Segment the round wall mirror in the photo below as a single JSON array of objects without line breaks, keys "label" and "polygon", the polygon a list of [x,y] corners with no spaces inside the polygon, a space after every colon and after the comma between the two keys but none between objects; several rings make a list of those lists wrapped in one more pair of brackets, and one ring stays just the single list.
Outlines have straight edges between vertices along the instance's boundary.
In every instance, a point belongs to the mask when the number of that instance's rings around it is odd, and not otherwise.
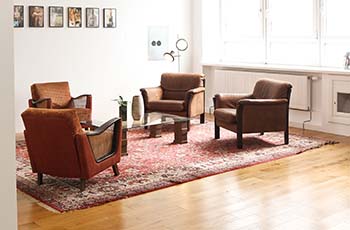
[{"label": "round wall mirror", "polygon": [[188,46],[188,43],[185,39],[181,38],[182,39],[178,39],[176,42],[176,47],[179,51],[183,51],[187,50]]}]

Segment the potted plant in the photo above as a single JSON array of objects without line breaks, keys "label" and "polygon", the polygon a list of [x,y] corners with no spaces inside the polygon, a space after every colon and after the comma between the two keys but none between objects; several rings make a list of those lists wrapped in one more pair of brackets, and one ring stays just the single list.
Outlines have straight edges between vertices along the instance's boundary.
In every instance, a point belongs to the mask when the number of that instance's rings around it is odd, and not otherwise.
[{"label": "potted plant", "polygon": [[127,104],[128,102],[124,100],[122,96],[119,96],[119,98],[113,100],[113,101],[117,101],[119,105],[119,115],[123,121],[126,121],[127,119]]}]

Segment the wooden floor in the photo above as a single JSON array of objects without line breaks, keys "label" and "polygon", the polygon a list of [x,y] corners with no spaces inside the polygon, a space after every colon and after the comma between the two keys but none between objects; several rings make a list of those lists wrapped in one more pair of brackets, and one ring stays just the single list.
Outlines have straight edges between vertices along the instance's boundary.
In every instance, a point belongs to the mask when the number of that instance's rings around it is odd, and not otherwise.
[{"label": "wooden floor", "polygon": [[290,132],[300,134],[339,141],[339,144],[326,146],[298,155],[271,162],[202,179],[123,200],[109,203],[105,205],[89,209],[61,214],[50,212],[21,192],[18,192],[18,219],[19,229],[137,229],[216,229],[260,229],[264,230],[273,229],[315,229],[319,230],[326,229],[350,229],[350,138],[310,131],[304,132],[293,128]]}]

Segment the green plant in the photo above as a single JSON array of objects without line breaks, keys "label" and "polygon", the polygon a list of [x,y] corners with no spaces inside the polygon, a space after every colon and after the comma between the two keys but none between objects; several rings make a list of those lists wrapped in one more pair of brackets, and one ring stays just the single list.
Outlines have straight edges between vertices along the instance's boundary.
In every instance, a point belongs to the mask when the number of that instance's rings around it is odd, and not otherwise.
[{"label": "green plant", "polygon": [[124,100],[122,96],[118,96],[120,97],[116,99],[113,99],[113,101],[117,101],[120,107],[126,107],[127,105],[127,101]]}]

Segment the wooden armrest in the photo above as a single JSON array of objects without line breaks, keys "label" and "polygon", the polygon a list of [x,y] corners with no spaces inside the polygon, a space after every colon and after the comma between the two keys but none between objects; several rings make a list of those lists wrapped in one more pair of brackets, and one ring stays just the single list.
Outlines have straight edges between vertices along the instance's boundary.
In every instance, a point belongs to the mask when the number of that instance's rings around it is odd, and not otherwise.
[{"label": "wooden armrest", "polygon": [[86,135],[89,136],[94,136],[99,135],[101,134],[111,126],[116,123],[121,119],[117,117],[115,118],[113,118],[108,121],[99,127],[98,127],[92,131],[90,131],[86,132]]},{"label": "wooden armrest", "polygon": [[33,99],[31,102],[34,107],[38,107],[39,109],[40,104],[45,103],[46,103],[45,109],[46,108],[51,108],[52,103],[51,98],[44,98],[34,101]]}]

